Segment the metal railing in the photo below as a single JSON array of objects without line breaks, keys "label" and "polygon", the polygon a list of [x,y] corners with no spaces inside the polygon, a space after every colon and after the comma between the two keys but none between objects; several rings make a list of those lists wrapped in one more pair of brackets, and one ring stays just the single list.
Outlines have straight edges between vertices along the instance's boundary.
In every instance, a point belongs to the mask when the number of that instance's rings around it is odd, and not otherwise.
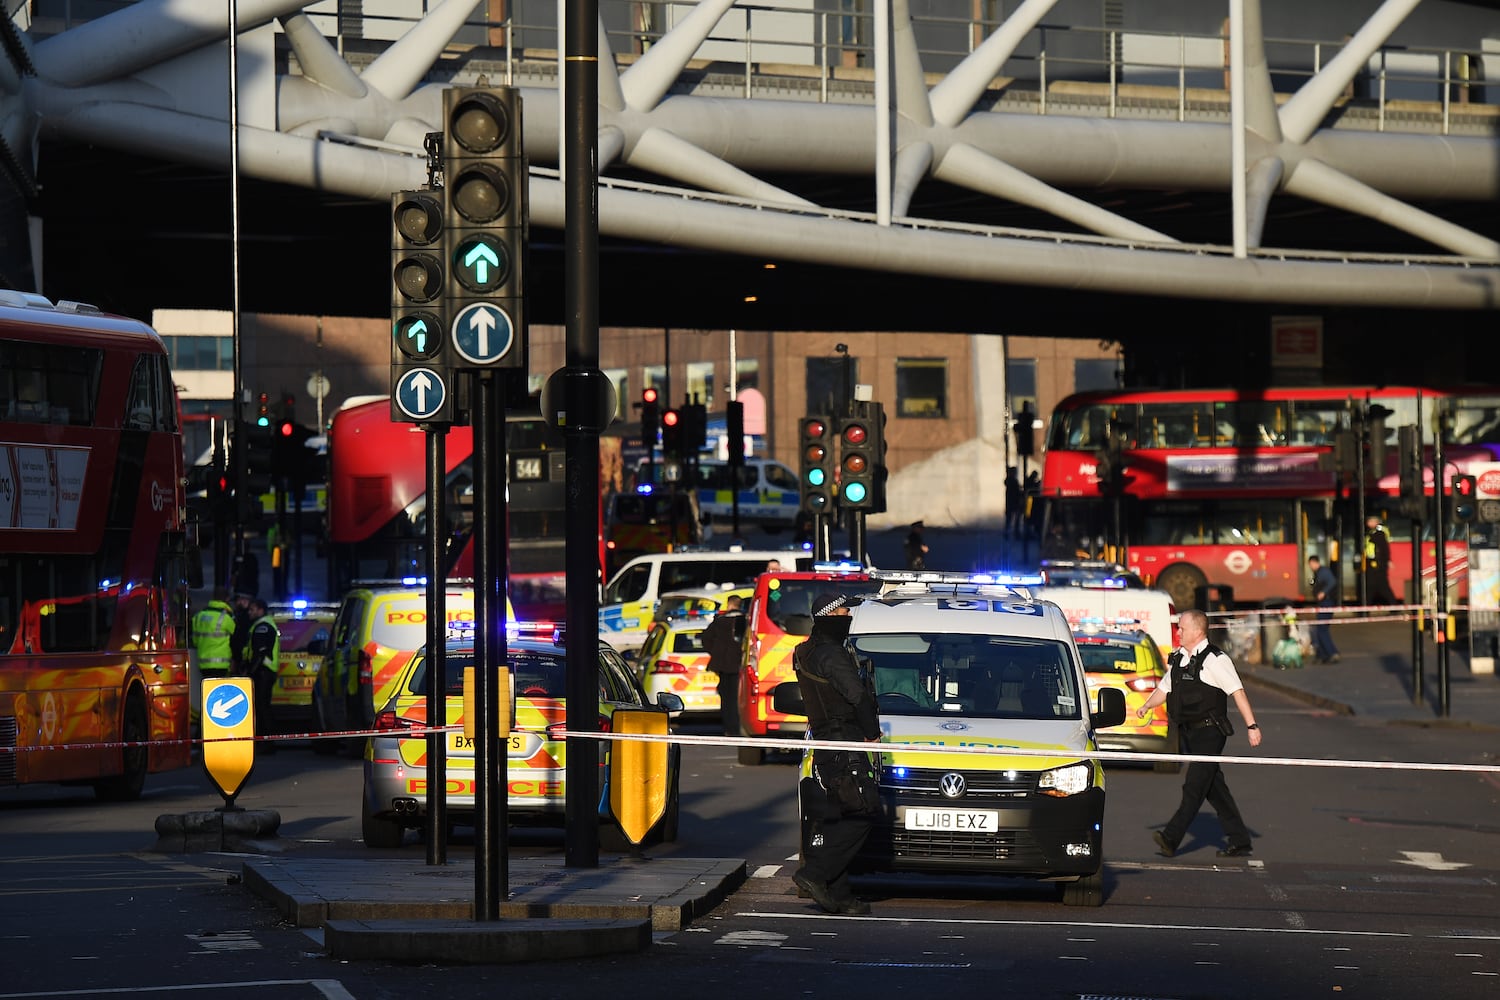
[{"label": "metal railing", "polygon": [[[1014,100],[1033,103],[1036,114],[1049,114],[1065,95],[1069,105],[1102,103],[1109,118],[1131,110],[1185,120],[1191,112],[1227,115],[1227,38],[1223,35],[1199,35],[1042,23],[1018,46],[997,75],[992,90]],[[820,102],[866,99],[859,86],[873,78],[873,14],[868,11],[807,3],[746,2],[730,9],[702,45],[694,72],[737,90],[745,98],[786,95],[795,79]],[[1493,57],[1500,80],[1500,53],[1389,46],[1377,51],[1345,96],[1373,116],[1374,128],[1383,132],[1398,121],[1423,118],[1425,129],[1449,135],[1455,115],[1467,107],[1500,121],[1500,86],[1485,87],[1485,62]],[[471,17],[455,43],[464,50],[495,49],[508,84],[515,81],[518,62],[534,66],[556,56],[559,35],[552,4],[514,4],[522,14],[497,21]],[[699,5],[688,0],[600,0],[611,51],[626,61],[650,48]],[[338,0],[316,0],[303,10],[343,54],[401,37],[437,0],[406,0],[410,12],[344,14]],[[912,19],[924,70],[945,74],[967,57],[1004,22],[995,19],[929,15]],[[1343,41],[1268,37],[1265,46],[1276,91],[1291,94],[1344,47]],[[27,11],[38,31],[64,30],[78,24],[83,6],[70,0],[36,0]],[[107,4],[89,4],[87,11],[109,9]],[[127,7],[136,0],[119,0],[115,7]],[[546,20],[526,20],[544,11]],[[381,10],[402,7],[393,1]]]}]

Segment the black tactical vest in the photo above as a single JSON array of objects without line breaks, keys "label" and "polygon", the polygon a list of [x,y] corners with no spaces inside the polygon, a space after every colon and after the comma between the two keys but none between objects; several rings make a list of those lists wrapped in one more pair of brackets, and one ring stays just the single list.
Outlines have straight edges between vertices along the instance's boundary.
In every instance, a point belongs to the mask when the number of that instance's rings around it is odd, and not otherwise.
[{"label": "black tactical vest", "polygon": [[1180,724],[1190,724],[1212,716],[1226,718],[1228,697],[1224,690],[1209,684],[1200,678],[1204,663],[1209,656],[1223,652],[1215,646],[1208,643],[1200,652],[1190,658],[1184,657],[1180,649],[1173,652],[1168,661],[1172,686],[1167,699],[1169,717]]}]

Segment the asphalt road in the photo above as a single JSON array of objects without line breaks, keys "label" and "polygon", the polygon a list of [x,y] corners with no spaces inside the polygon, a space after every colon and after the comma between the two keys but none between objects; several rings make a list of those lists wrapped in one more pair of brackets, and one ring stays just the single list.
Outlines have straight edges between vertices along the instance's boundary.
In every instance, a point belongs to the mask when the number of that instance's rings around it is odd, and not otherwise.
[{"label": "asphalt road", "polygon": [[[0,997],[120,995],[376,998],[464,997],[498,989],[629,998],[688,992],[722,997],[887,996],[899,991],[931,996],[1323,997],[1495,996],[1500,973],[1500,780],[1472,773],[1403,771],[1395,762],[1494,763],[1495,734],[1482,731],[1392,726],[1327,714],[1265,692],[1251,692],[1267,740],[1255,755],[1394,762],[1378,770],[1239,764],[1229,770],[1230,783],[1257,839],[1253,859],[1221,861],[1217,823],[1205,812],[1174,859],[1157,857],[1149,834],[1175,807],[1179,778],[1136,767],[1111,767],[1106,825],[1107,901],[1099,910],[1063,907],[1051,887],[993,879],[866,878],[858,884],[875,909],[871,918],[829,917],[798,897],[790,881],[797,849],[791,756],[757,767],[739,766],[731,747],[686,747],[681,839],[658,855],[745,857],[750,879],[716,910],[633,957],[511,967],[441,968],[335,962],[323,956],[317,937],[290,927],[238,885],[239,860],[223,854],[153,854],[155,816],[214,807],[218,800],[198,768],[153,777],[142,802],[98,805],[85,790],[41,787],[0,791],[0,949],[5,968]],[[307,857],[369,856],[358,840],[359,764],[294,748],[258,762],[240,804],[278,810],[284,819],[277,849]],[[560,831],[513,835],[514,855],[559,855]],[[450,845],[454,858],[473,850],[463,831]],[[412,838],[398,856],[421,857],[422,847]],[[1230,751],[1249,754],[1241,734]]]}]

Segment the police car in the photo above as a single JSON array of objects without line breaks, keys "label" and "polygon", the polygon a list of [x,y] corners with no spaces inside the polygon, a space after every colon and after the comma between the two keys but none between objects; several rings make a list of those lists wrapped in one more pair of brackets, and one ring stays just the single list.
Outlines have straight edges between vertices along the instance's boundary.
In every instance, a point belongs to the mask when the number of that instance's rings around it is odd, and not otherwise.
[{"label": "police car", "polygon": [[[1126,720],[1120,725],[1103,730],[1098,736],[1099,747],[1106,750],[1141,751],[1160,754],[1175,753],[1177,740],[1169,721],[1164,703],[1158,706],[1144,719],[1137,718],[1136,712],[1155,691],[1166,671],[1163,655],[1157,644],[1134,619],[1105,620],[1086,619],[1073,624],[1074,636],[1084,665],[1089,693],[1111,687],[1120,690],[1126,699]],[[1155,761],[1152,768],[1159,773],[1177,773],[1181,763],[1173,761]]]},{"label": "police car", "polygon": [[[1061,882],[1063,901],[1071,905],[1101,905],[1105,772],[1100,762],[1088,755],[1098,748],[1096,731],[1124,721],[1124,698],[1117,689],[1101,690],[1097,709],[1090,706],[1083,667],[1067,621],[1057,605],[1035,598],[1027,588],[986,575],[872,571],[881,582],[880,595],[853,608],[849,643],[874,674],[884,743],[912,747],[881,752],[880,812],[853,870],[990,874]],[[785,684],[777,700],[789,710],[798,691]],[[811,832],[807,810],[803,810],[803,844]],[[811,774],[811,760],[803,761],[803,778]]]},{"label": "police car", "polygon": [[[507,663],[511,674],[513,724],[507,743],[506,777],[508,820],[513,825],[562,826],[566,813],[566,754],[565,649],[561,635],[552,629],[508,624]],[[406,830],[423,826],[428,802],[426,767],[428,740],[422,731],[430,719],[425,695],[428,659],[423,648],[398,671],[392,695],[375,716],[376,735],[365,742],[361,834],[367,848],[400,848]],[[474,743],[462,733],[464,668],[475,666],[472,623],[458,622],[450,626],[445,658],[443,724],[454,728],[444,735],[446,770],[446,809],[455,823],[472,823],[476,806]],[[599,703],[584,708],[585,723],[595,710],[598,730],[611,731],[617,710],[656,710],[675,714],[684,708],[680,697],[668,692],[648,698],[620,655],[602,641],[597,650]],[[647,842],[674,842],[678,831],[680,746],[673,744],[668,748],[664,813],[647,836]],[[599,740],[601,844],[624,849],[611,809],[609,756],[615,744]]]}]

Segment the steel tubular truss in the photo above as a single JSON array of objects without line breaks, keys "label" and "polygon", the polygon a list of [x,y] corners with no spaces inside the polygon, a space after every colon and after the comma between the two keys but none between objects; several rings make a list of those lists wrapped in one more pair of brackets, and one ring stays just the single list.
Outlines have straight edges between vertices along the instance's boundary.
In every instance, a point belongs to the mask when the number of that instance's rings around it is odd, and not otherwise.
[{"label": "steel tubular truss", "polygon": [[[1388,0],[1339,44],[1317,49],[1292,93],[1268,57],[1260,0],[1226,0],[1226,37],[1177,40],[1184,57],[1153,76],[1166,84],[1132,86],[1113,56],[1087,72],[1070,71],[1052,51],[1060,28],[1042,23],[1059,0],[1025,0],[1000,22],[977,25],[966,51],[936,54],[920,47],[908,0],[876,0],[851,33],[849,20],[801,0],[787,6],[701,0],[633,5],[632,33],[600,33],[599,114],[600,224],[603,235],[811,263],[1062,289],[1268,303],[1490,309],[1500,301],[1500,242],[1433,212],[1433,203],[1494,201],[1500,194],[1495,108],[1455,105],[1469,84],[1451,53],[1434,53],[1434,97],[1403,132],[1395,129],[1382,68],[1374,102],[1350,102],[1350,90],[1386,60],[1386,42],[1422,0]],[[562,129],[556,60],[517,45],[527,25],[477,23],[479,0],[428,1],[384,48],[365,59],[347,58],[329,1],[237,0],[239,162],[242,175],[380,201],[426,181],[422,136],[441,127],[441,86],[433,71],[463,32],[482,31],[493,60],[460,62],[453,83],[472,83],[481,73],[524,90],[534,224],[562,229],[563,191],[557,170]],[[0,71],[0,160],[22,182],[38,135],[228,169],[228,5],[194,0],[147,0],[49,34],[8,25]],[[1262,246],[1268,209],[1284,194],[1383,223],[1431,247],[1426,255],[1315,251]],[[1109,207],[1095,193],[1104,190],[1222,192],[1231,224],[1218,243],[1187,242]],[[912,217],[913,200],[931,181],[1060,219],[1058,231],[1027,230]],[[791,33],[807,49],[784,65],[757,58],[753,18],[772,12],[813,26]],[[788,175],[824,175],[871,192],[868,212],[821,205],[777,181]],[[1227,54],[1217,91],[1188,85],[1188,47],[1206,42]],[[744,48],[743,74],[711,72],[704,51]],[[832,44],[867,35],[872,41],[853,54]]]}]

